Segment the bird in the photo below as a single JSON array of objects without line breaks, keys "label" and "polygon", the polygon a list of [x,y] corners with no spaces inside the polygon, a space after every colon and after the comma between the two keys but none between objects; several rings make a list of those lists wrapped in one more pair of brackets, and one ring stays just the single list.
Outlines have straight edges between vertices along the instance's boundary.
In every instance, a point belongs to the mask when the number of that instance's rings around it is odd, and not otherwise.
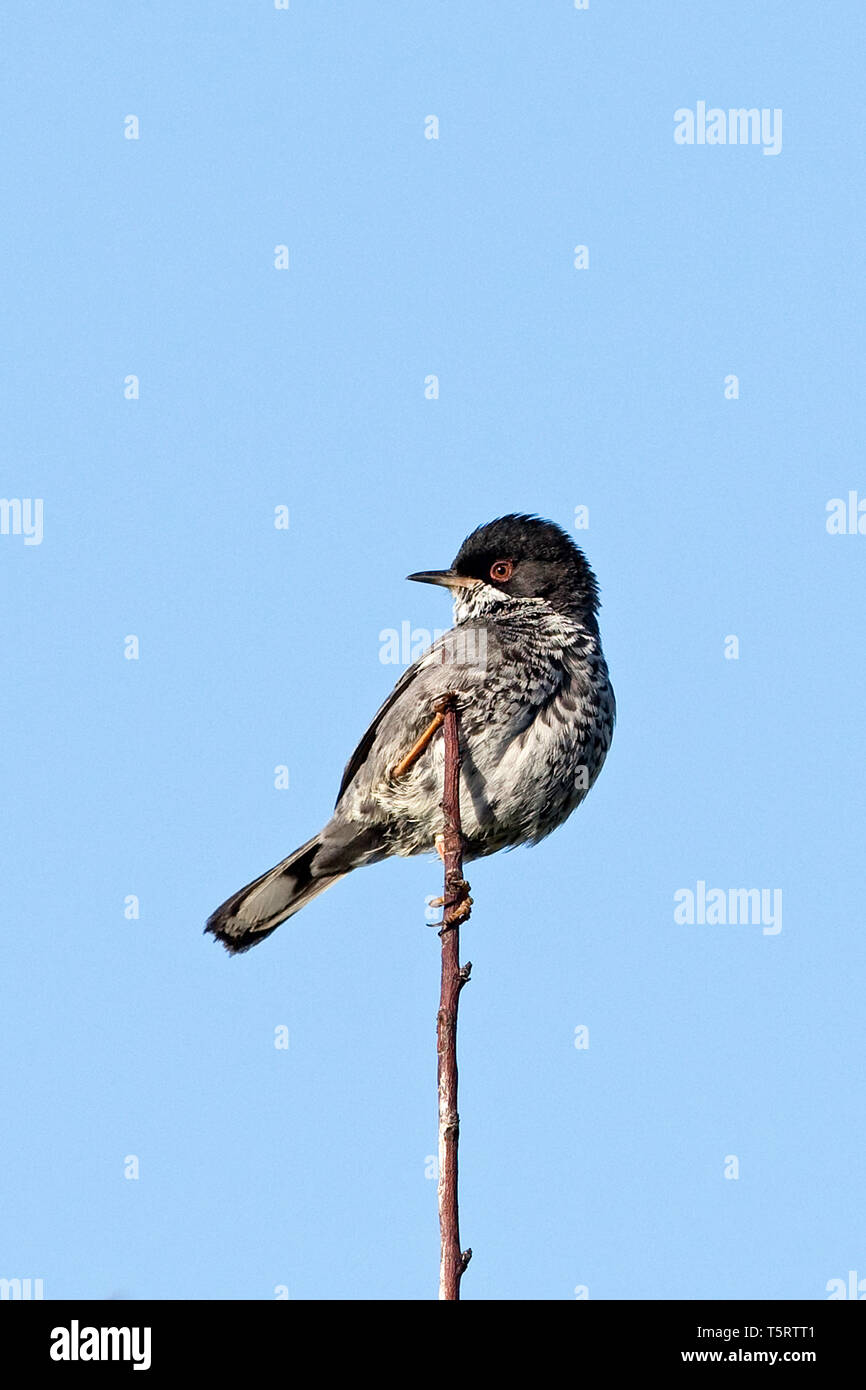
[{"label": "bird", "polygon": [[476,528],[463,542],[449,569],[414,572],[407,579],[445,587],[453,599],[454,627],[437,638],[403,674],[374,717],[345,767],[333,815],[321,830],[288,857],[227,899],[208,919],[205,928],[233,954],[245,952],[332,885],[357,868],[392,857],[430,853],[443,842],[444,737],[434,712],[445,696],[455,697],[461,756],[459,794],[464,862],[522,845],[538,843],[572,815],[598,777],[611,744],[617,708],[598,629],[599,587],[585,555],[563,527],[532,514],[511,513]]}]

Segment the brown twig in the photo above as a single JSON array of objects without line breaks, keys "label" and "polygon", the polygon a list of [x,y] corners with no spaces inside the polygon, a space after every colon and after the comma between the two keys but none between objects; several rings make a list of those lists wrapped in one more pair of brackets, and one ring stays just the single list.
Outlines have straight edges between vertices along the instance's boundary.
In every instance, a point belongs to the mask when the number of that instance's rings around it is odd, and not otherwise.
[{"label": "brown twig", "polygon": [[470,976],[471,962],[459,967],[459,922],[468,918],[472,907],[462,869],[463,847],[459,801],[460,755],[456,703],[453,696],[448,696],[436,706],[444,720],[445,763],[443,809],[444,817],[444,908],[441,929],[441,989],[437,1026],[439,1136],[439,1170],[438,1193],[441,1251],[439,1300],[460,1300],[460,1279],[472,1255],[471,1249],[461,1252],[458,1213],[458,1164],[459,1118],[457,1106],[458,1074],[456,1048],[459,992]]}]

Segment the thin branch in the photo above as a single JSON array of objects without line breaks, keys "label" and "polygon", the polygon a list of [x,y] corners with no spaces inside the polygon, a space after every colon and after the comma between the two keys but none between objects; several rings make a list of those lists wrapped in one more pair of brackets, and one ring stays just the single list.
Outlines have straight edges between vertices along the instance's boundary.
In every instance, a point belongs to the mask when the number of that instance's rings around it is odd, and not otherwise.
[{"label": "thin branch", "polygon": [[444,815],[444,907],[441,931],[441,988],[437,1027],[439,1135],[439,1170],[438,1195],[441,1251],[439,1300],[459,1300],[461,1278],[472,1255],[471,1249],[461,1252],[458,1213],[458,1165],[459,1117],[457,1105],[458,1077],[456,1046],[459,993],[471,974],[471,961],[461,968],[459,962],[459,923],[470,915],[472,901],[463,877],[463,846],[459,800],[460,752],[456,703],[453,696],[447,696],[436,708],[444,717],[445,769],[442,807]]}]

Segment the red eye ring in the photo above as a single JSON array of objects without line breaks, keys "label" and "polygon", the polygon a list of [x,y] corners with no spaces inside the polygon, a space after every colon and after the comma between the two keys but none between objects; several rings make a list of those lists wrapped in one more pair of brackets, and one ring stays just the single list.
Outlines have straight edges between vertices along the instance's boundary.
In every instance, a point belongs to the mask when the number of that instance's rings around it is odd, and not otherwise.
[{"label": "red eye ring", "polygon": [[506,582],[512,577],[513,571],[513,561],[509,559],[502,559],[495,562],[491,567],[490,572],[490,576],[495,582],[502,583]]}]

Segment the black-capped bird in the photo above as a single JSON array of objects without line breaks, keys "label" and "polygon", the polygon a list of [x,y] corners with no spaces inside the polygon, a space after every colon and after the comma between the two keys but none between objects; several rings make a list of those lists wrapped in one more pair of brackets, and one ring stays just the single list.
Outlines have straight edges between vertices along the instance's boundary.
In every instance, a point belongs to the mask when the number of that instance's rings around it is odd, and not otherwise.
[{"label": "black-capped bird", "polygon": [[409,856],[432,851],[443,830],[444,743],[441,728],[404,770],[399,766],[433,720],[437,702],[448,693],[456,696],[461,754],[460,808],[466,862],[511,846],[536,843],[567,819],[596,780],[611,743],[616,705],[598,631],[598,583],[583,553],[559,526],[532,516],[508,515],[478,528],[465,539],[450,569],[411,574],[409,579],[446,586],[454,599],[454,625],[404,673],[374,718],[346,766],[333,815],[321,831],[282,862],[233,895],[211,915],[206,926],[233,954],[249,949],[332,884],[356,868],[396,855]]}]

